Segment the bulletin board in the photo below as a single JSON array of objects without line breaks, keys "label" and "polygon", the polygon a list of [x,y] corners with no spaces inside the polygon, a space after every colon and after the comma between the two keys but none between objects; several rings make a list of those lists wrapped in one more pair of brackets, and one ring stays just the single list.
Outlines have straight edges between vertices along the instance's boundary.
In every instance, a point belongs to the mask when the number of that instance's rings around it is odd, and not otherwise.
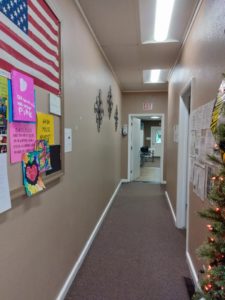
[{"label": "bulletin board", "polygon": [[[42,34],[46,41],[45,45],[37,36],[33,42],[29,40],[29,19],[27,14],[27,22],[24,21],[23,27],[19,28],[14,27],[19,23],[11,24],[7,18],[8,16],[6,11],[0,11],[0,23],[3,23],[3,29],[7,35],[7,30],[11,30],[11,36],[15,42],[15,48],[11,49],[7,48],[9,53],[13,56],[13,63],[9,61],[11,56],[0,57],[0,77],[7,77],[11,81],[11,75],[14,70],[25,74],[34,80],[34,85],[36,109],[36,113],[48,114],[53,118],[54,128],[54,141],[50,147],[57,149],[57,167],[42,174],[42,178],[46,188],[43,191],[47,189],[49,185],[57,182],[64,173],[64,107],[62,83],[63,76],[61,66],[61,25],[57,15],[54,9],[51,5],[48,0],[41,0],[34,2],[23,1],[18,8],[15,3],[15,7],[9,8],[22,14],[18,18],[22,19],[26,11],[29,15],[29,7],[25,7],[25,5],[32,5],[33,18],[38,17],[33,21],[42,25],[39,38]],[[8,108],[7,137],[7,163],[8,177],[11,200],[26,195],[23,183],[23,175],[21,166],[21,162],[12,163],[12,157],[10,157],[10,147],[12,147],[10,140],[9,107]],[[50,94],[58,96],[60,101],[60,115],[50,111]],[[24,50],[24,57],[22,57],[23,53],[16,58],[17,49],[16,48],[18,38],[17,33],[21,39],[25,36]],[[57,52],[55,56],[58,63],[56,67],[51,60],[57,47]],[[27,61],[25,55],[32,47],[36,49],[31,54]],[[58,86],[51,87],[47,82],[53,82],[57,76]],[[47,50],[46,45],[51,48],[47,56],[43,57]],[[25,68],[26,62],[31,64]],[[43,70],[43,77],[39,76]],[[40,12],[44,12],[42,17]],[[50,60],[50,66],[47,65]],[[24,4],[24,12],[22,10]],[[23,59],[23,62],[18,60]],[[38,60],[41,63],[38,65]],[[13,13],[11,11],[7,13]],[[39,49],[39,53],[36,51]],[[30,62],[33,58],[34,60]],[[36,2],[37,6],[35,7]]]},{"label": "bulletin board", "polygon": [[208,155],[214,155],[214,149],[215,139],[211,131],[210,127],[212,115],[213,107],[214,109],[215,99],[199,107],[191,112],[190,123],[191,124],[190,133],[190,181],[193,185],[193,191],[202,201],[207,199],[208,190],[207,185],[213,166],[208,157]]},{"label": "bulletin board", "polygon": [[203,201],[210,198],[209,196],[213,183],[212,179],[214,175],[219,173],[220,166],[217,162],[224,162],[225,160],[223,145],[219,140],[219,132],[218,128],[225,122],[224,106],[225,96],[225,80],[224,77],[220,85],[215,99],[199,107],[191,112],[190,121],[190,181],[193,185],[193,192]]},{"label": "bulletin board", "polygon": [[[54,145],[60,145],[60,153],[61,169],[49,175],[44,174],[42,175],[43,181],[47,189],[49,184],[51,184],[59,179],[64,173],[64,157],[63,153],[64,145],[64,132],[63,127],[64,129],[63,118],[63,100],[61,96],[61,110],[62,116],[53,115],[54,119]],[[24,187],[22,183],[23,179],[21,167],[21,163],[16,163],[14,164],[10,163],[10,155],[8,152],[8,173],[11,198],[12,200],[19,197],[25,195],[25,191]],[[37,102],[36,103],[37,112],[41,112],[44,113],[49,114],[49,92],[39,87],[35,87],[36,95]]]}]

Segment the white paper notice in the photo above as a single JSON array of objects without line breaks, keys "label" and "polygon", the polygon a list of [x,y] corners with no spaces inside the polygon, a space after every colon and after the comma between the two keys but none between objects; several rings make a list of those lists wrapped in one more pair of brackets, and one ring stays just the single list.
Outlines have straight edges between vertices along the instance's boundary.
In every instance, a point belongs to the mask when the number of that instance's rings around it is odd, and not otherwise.
[{"label": "white paper notice", "polygon": [[194,164],[193,177],[193,187],[194,185],[193,191],[202,199],[200,200],[204,200],[205,192],[205,167],[200,166],[202,165]]},{"label": "white paper notice", "polygon": [[50,107],[50,113],[61,116],[61,101],[60,97],[50,93],[49,99]]},{"label": "white paper notice", "polygon": [[71,152],[72,150],[72,129],[70,128],[65,128],[65,152]]},{"label": "white paper notice", "polygon": [[0,192],[1,190],[0,197],[0,213],[1,213],[11,208],[11,202],[9,188],[8,176],[7,167],[7,153],[2,153],[4,154],[0,154]]}]

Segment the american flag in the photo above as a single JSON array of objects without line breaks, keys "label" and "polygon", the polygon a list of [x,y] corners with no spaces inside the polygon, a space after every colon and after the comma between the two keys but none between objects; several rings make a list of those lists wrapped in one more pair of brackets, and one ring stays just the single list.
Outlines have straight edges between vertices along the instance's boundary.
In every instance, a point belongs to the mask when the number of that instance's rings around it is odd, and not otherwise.
[{"label": "american flag", "polygon": [[59,21],[53,12],[44,0],[0,0],[0,69],[10,72],[13,69],[17,69],[34,78],[35,84],[55,94],[59,94],[60,74],[59,55],[59,35],[60,25]]}]

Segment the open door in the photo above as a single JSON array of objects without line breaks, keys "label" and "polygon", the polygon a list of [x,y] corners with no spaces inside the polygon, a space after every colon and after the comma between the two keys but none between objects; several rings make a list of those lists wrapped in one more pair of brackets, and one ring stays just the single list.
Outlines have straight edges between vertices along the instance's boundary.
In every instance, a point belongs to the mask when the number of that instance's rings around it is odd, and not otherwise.
[{"label": "open door", "polygon": [[131,125],[131,168],[131,180],[134,180],[140,177],[140,146],[141,148],[140,141],[141,128],[140,121],[141,123],[140,119],[136,118],[132,118]]}]

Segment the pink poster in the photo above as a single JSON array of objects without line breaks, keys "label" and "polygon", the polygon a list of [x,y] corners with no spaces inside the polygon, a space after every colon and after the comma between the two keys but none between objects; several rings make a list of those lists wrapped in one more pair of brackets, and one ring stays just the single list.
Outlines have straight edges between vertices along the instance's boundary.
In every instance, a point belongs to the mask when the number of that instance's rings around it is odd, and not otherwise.
[{"label": "pink poster", "polygon": [[34,85],[33,78],[32,78],[21,73],[13,69],[11,77],[12,81],[12,99],[13,105],[12,103],[13,111],[13,121],[30,122],[36,122],[36,109],[35,104],[34,89]]},{"label": "pink poster", "polygon": [[10,157],[11,163],[15,163],[23,161],[22,160],[22,156],[24,153],[34,151],[36,139],[36,124],[24,123],[19,123],[13,122],[15,123],[9,123],[10,135]]}]

